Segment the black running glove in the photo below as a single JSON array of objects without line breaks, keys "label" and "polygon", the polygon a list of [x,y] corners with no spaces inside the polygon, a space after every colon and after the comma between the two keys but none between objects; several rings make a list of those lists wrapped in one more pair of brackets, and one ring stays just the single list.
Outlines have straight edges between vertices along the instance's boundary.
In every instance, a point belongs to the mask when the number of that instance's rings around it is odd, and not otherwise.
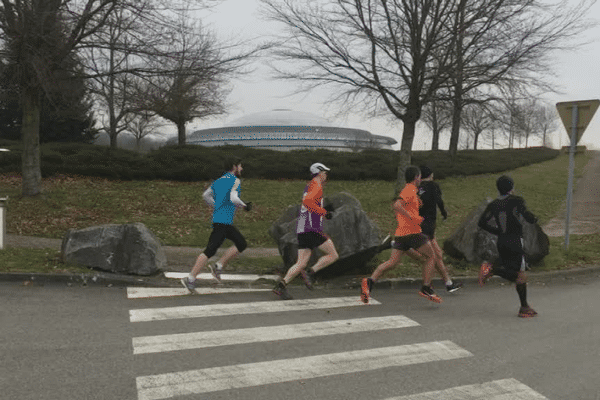
[{"label": "black running glove", "polygon": [[253,204],[252,202],[248,202],[244,208],[246,212],[247,211],[248,212],[252,210]]}]

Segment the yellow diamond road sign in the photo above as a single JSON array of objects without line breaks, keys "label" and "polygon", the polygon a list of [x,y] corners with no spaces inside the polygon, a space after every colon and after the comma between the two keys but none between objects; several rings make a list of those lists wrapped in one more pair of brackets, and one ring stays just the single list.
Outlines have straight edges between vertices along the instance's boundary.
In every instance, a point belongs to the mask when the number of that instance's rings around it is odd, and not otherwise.
[{"label": "yellow diamond road sign", "polygon": [[566,129],[569,137],[571,137],[573,122],[573,112],[574,106],[577,106],[577,143],[579,141],[600,104],[600,100],[596,99],[591,100],[566,102],[557,103],[556,107]]}]

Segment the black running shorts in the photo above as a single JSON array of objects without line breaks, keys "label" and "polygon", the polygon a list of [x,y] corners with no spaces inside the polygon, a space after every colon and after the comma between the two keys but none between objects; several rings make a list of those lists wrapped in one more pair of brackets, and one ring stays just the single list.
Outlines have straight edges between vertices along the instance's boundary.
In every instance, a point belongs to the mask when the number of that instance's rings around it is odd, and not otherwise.
[{"label": "black running shorts", "polygon": [[311,250],[320,246],[324,243],[329,239],[325,234],[318,232],[308,232],[306,233],[300,233],[297,235],[298,239],[298,248],[301,249],[311,249]]},{"label": "black running shorts", "polygon": [[209,238],[209,242],[206,248],[203,252],[209,259],[215,255],[218,249],[226,239],[232,240],[240,254],[246,249],[247,243],[245,239],[238,229],[232,225],[215,223],[213,225],[213,230]]},{"label": "black running shorts", "polygon": [[411,249],[417,249],[428,243],[429,241],[428,237],[422,233],[416,234],[411,234],[404,236],[396,236],[393,243],[392,248],[402,251],[407,251]]},{"label": "black running shorts", "polygon": [[526,268],[526,264],[524,259],[525,253],[523,249],[521,237],[515,236],[501,236],[498,237],[497,247],[499,254],[501,265],[508,270],[517,271],[525,271]]}]

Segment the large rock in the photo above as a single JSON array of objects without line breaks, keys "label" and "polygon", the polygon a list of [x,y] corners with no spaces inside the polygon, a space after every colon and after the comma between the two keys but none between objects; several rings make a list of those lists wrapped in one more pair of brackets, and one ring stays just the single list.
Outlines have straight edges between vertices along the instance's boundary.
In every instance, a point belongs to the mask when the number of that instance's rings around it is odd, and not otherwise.
[{"label": "large rock", "polygon": [[[367,262],[379,252],[380,238],[380,232],[378,227],[370,220],[362,209],[360,202],[350,194],[343,192],[324,197],[324,204],[332,204],[335,209],[332,220],[324,220],[324,231],[332,240],[340,257],[335,263],[320,271],[319,275],[324,277],[341,275],[356,269],[362,270]],[[279,219],[272,224],[269,233],[276,242],[286,270],[297,261],[298,244],[296,230],[300,205],[293,205],[284,210]],[[309,262],[310,266],[323,254],[319,251],[314,251]]]},{"label": "large rock", "polygon": [[61,248],[63,260],[80,265],[115,273],[122,273],[148,276],[157,273],[166,266],[166,256],[159,241],[145,225],[140,223],[119,225],[111,224],[91,227],[78,230],[68,230],[63,239]]},{"label": "large rock", "polygon": [[[478,227],[478,222],[485,209],[492,200],[488,198],[478,205],[466,218],[460,226],[443,244],[443,248],[446,254],[459,260],[464,259],[470,263],[479,264],[485,261],[493,261],[499,257],[497,249],[497,236],[489,233],[483,230]],[[545,256],[549,254],[549,241],[548,237],[537,223],[531,224],[523,221],[523,244],[527,262],[531,265],[542,260]]]}]

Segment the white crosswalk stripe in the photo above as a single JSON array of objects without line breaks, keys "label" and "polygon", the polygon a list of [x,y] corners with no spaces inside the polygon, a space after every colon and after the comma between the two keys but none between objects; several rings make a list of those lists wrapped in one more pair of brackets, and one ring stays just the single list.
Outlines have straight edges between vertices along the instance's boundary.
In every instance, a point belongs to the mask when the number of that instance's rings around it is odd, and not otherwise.
[{"label": "white crosswalk stripe", "polygon": [[[127,295],[129,299],[137,299],[159,297],[169,297],[184,296],[191,295],[187,288],[165,288],[143,287],[127,287]],[[200,287],[195,289],[195,292],[202,295],[211,294],[238,293],[249,292],[271,291],[271,289],[233,288],[222,288]]]},{"label": "white crosswalk stripe", "polygon": [[[138,400],[157,400],[272,384],[371,371],[394,367],[408,368],[412,365],[473,357],[472,353],[449,340],[370,348],[370,342],[365,349],[314,355],[296,358],[279,359],[142,376],[136,378]],[[258,343],[349,334],[355,333],[402,329],[420,326],[418,322],[401,315],[391,315],[333,320],[272,326],[245,327],[245,328],[132,337],[133,355],[153,354],[159,357],[162,353]],[[262,301],[222,304],[136,309],[130,309],[130,322],[146,322],[182,319],[204,318],[259,314],[279,313],[365,306],[356,296],[282,301]],[[384,400],[542,400],[547,398],[515,379],[502,379],[489,382],[454,387],[441,390],[389,398]],[[156,297],[182,296],[189,294],[184,288],[129,288],[127,298],[151,300]],[[209,294],[230,293],[234,291],[257,291],[257,289],[199,288],[199,293]],[[382,305],[377,300],[371,299],[370,305]]]},{"label": "white crosswalk stripe", "polygon": [[505,379],[481,384],[462,386],[444,390],[422,393],[412,395],[389,398],[384,400],[437,400],[441,399],[448,400],[547,400],[547,398],[536,392],[527,386],[514,379]]},{"label": "white crosswalk stripe", "polygon": [[[358,296],[352,296],[348,297],[326,298],[301,300],[273,301],[265,301],[246,303],[223,304],[159,308],[139,309],[130,310],[130,322],[142,322],[174,319],[191,318],[196,318],[250,314],[255,314],[296,311],[357,306],[366,306],[359,300]],[[371,300],[370,305],[381,304],[375,300]]]},{"label": "white crosswalk stripe", "polygon": [[229,330],[201,332],[156,336],[150,336],[133,338],[134,354],[151,353],[232,345],[312,337],[390,329],[397,329],[420,325],[405,316],[388,316],[386,317],[378,317],[318,322],[301,324],[281,325],[274,327],[263,327]]},{"label": "white crosswalk stripe", "polygon": [[[246,274],[225,274],[221,274],[222,281],[255,281],[260,279],[264,279],[272,281],[278,281],[281,277],[278,275],[268,275]],[[187,277],[190,273],[174,272],[165,272],[164,275],[166,278],[175,279],[179,279]],[[204,280],[216,280],[211,273],[201,273],[197,275],[197,279]]]},{"label": "white crosswalk stripe", "polygon": [[472,354],[449,341],[442,341],[346,352],[298,358],[211,368],[143,377],[138,377],[136,381],[138,390],[139,400],[153,400],[164,399],[180,396],[283,382],[366,371],[390,367],[398,367],[413,364],[468,357]]}]

